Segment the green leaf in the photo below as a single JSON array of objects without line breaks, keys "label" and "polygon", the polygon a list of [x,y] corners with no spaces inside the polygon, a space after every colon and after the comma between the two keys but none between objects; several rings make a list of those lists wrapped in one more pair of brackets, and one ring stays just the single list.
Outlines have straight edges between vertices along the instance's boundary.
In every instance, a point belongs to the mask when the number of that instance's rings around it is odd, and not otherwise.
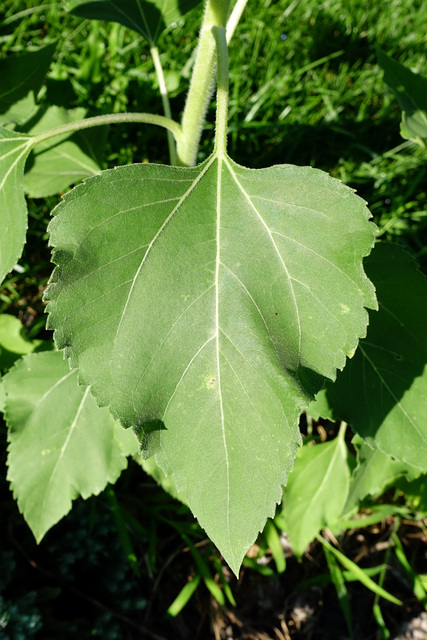
[{"label": "green leaf", "polygon": [[419,476],[421,471],[414,467],[409,467],[407,464],[394,459],[376,448],[371,448],[368,444],[363,444],[357,452],[357,466],[352,473],[348,498],[342,513],[347,513],[358,507],[361,501],[368,496],[376,497],[381,494],[392,481],[407,473],[411,478]]},{"label": "green leaf", "polygon": [[113,421],[107,409],[99,409],[88,391],[77,384],[77,371],[70,371],[60,352],[47,352],[24,356],[2,380],[6,396],[5,418],[9,429],[8,478],[19,508],[37,540],[41,540],[45,533],[70,510],[72,500],[79,496],[86,498],[103,490],[107,483],[115,481],[127,464],[126,456],[134,453],[137,446],[133,433],[124,431],[120,425]]},{"label": "green leaf", "polygon": [[6,314],[0,314],[0,370],[9,369],[16,360],[22,355],[30,353],[45,346],[49,347],[47,341],[39,340],[29,340],[24,333],[22,324],[16,317]]},{"label": "green leaf", "polygon": [[155,45],[162,31],[168,26],[179,19],[187,12],[201,2],[201,0],[75,0],[67,0],[66,9],[73,14],[84,18],[113,21],[121,24],[141,34],[151,45]]},{"label": "green leaf", "polygon": [[391,636],[391,635],[385,623],[380,606],[377,602],[374,602],[372,609],[373,614],[377,625],[379,629],[379,633],[381,634],[381,640],[388,640]]},{"label": "green leaf", "polygon": [[263,534],[267,545],[271,553],[276,565],[277,573],[283,573],[286,569],[286,556],[276,527],[272,520],[267,520]]},{"label": "green leaf", "polygon": [[427,458],[425,454],[427,442],[427,325],[425,320],[427,312],[427,280],[410,256],[405,250],[393,244],[379,243],[366,262],[366,271],[376,286],[379,305],[379,312],[371,314],[367,338],[361,341],[358,351],[334,384],[327,383],[325,395],[334,415],[352,425],[353,430],[365,439],[371,447],[376,447],[388,455],[423,470],[427,470]]},{"label": "green leaf", "polygon": [[201,166],[189,168],[137,164],[108,171],[89,179],[64,197],[50,226],[56,268],[48,293],[49,327],[56,329],[56,344],[65,350],[85,383],[90,385],[100,405],[109,405],[113,415],[127,425],[143,430],[142,440],[166,475],[171,475],[176,487],[236,573],[246,551],[279,501],[299,443],[298,416],[323,383],[323,376],[333,377],[366,331],[367,313],[363,305],[376,306],[373,288],[362,270],[362,257],[370,251],[375,230],[363,201],[340,182],[317,170],[284,165],[255,171],[243,168],[226,157],[213,155]]},{"label": "green leaf", "polygon": [[332,422],[338,420],[334,412],[334,408],[330,404],[326,390],[326,387],[318,392],[314,401],[307,407],[306,412],[309,416],[315,420],[318,420],[320,417],[331,421]]},{"label": "green leaf", "polygon": [[1,80],[0,95],[0,123],[19,123],[28,120],[37,110],[35,98],[49,69],[56,46],[56,42],[39,49],[9,56],[5,59],[0,61],[0,76]]},{"label": "green leaf", "polygon": [[293,470],[289,477],[288,485],[285,490],[283,512],[286,523],[286,529],[294,552],[297,557],[301,557],[307,547],[313,540],[321,529],[333,526],[337,521],[341,513],[347,498],[350,480],[350,470],[347,458],[348,454],[344,439],[344,429],[333,441],[320,444],[304,446],[298,453]]},{"label": "green leaf", "polygon": [[71,185],[78,183],[85,178],[100,172],[99,164],[89,156],[73,141],[67,141],[43,153],[35,155],[34,162],[30,167],[24,178],[24,190],[31,198],[44,198],[64,191]]},{"label": "green leaf", "polygon": [[27,209],[23,189],[23,176],[25,163],[33,143],[28,136],[10,131],[0,126],[0,257],[0,283],[16,263],[21,255],[25,240],[27,224]]},{"label": "green leaf", "polygon": [[402,116],[401,133],[402,137],[416,141],[427,137],[427,79],[419,75],[414,73],[408,68],[389,57],[378,47],[377,52],[378,61],[384,72],[384,80],[395,95],[403,112]]},{"label": "green leaf", "polygon": [[[75,134],[70,137],[70,133],[47,140],[37,145],[27,164],[24,180],[24,190],[31,197],[36,198],[47,197],[66,190],[70,186],[100,171],[99,159],[105,145],[107,128],[102,126],[101,131],[97,126],[96,130],[83,131]],[[84,118],[87,110],[80,108],[69,110],[55,106],[50,106],[29,132],[33,136],[50,129]]]},{"label": "green leaf", "polygon": [[238,606],[234,597],[227,578],[225,576],[222,563],[220,559],[216,554],[212,554],[211,558],[213,562],[215,568],[218,575],[219,581],[226,597],[231,605],[234,607]]},{"label": "green leaf", "polygon": [[427,475],[424,474],[419,477],[410,481],[406,478],[401,478],[397,480],[396,485],[399,490],[404,493],[406,504],[409,504],[412,509],[417,511],[420,517],[427,515]]}]

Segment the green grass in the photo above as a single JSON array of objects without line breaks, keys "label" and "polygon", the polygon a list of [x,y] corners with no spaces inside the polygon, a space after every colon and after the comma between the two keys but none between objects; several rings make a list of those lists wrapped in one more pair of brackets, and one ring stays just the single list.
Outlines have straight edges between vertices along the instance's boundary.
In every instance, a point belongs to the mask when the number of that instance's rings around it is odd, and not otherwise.
[{"label": "green grass", "polygon": [[427,77],[426,37],[427,13],[419,1],[368,2],[360,1],[315,3],[309,0],[288,3],[249,3],[246,18],[240,25],[231,46],[231,67],[230,150],[233,158],[257,167],[274,163],[308,164],[324,169],[355,188],[368,203],[382,234],[388,237],[397,237],[414,251],[426,266],[424,247],[427,241],[425,215],[426,203],[427,152],[416,145],[402,141],[399,132],[400,110],[394,97],[382,80],[382,73],[376,61],[375,46],[379,43],[391,56]]},{"label": "green grass", "polygon": [[[382,80],[382,72],[376,61],[375,47],[378,43],[387,53],[419,73],[427,75],[426,31],[427,19],[422,0],[382,0],[376,3],[360,0],[315,2],[311,0],[281,2],[250,0],[230,46],[230,85],[229,152],[234,159],[253,167],[260,167],[275,163],[307,164],[324,169],[353,187],[366,199],[383,236],[398,239],[418,256],[423,267],[427,269],[426,186],[426,151],[402,140],[399,134],[400,111],[394,96]],[[64,15],[59,3],[2,0],[0,11],[8,22],[0,28],[0,56],[58,39],[58,47],[47,85],[47,98],[68,107],[86,105],[92,114],[132,110],[161,112],[156,79],[148,45],[140,37],[121,26],[87,21]],[[200,7],[162,35],[159,46],[171,93],[172,111],[178,120],[183,108],[191,64],[191,56],[200,19]],[[105,166],[143,161],[168,162],[166,135],[154,128],[135,126],[116,126],[111,130]],[[214,112],[211,108],[198,159],[203,160],[212,150]],[[15,21],[12,17],[22,11],[27,13]]]}]

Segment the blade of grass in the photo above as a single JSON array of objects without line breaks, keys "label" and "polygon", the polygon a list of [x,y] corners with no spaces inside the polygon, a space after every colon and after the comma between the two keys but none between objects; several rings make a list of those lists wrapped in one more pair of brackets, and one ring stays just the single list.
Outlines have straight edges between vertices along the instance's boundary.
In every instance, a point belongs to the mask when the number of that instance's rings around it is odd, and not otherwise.
[{"label": "blade of grass", "polygon": [[365,574],[363,570],[358,567],[357,565],[327,542],[322,536],[318,535],[316,537],[320,543],[330,551],[345,568],[354,574],[361,583],[374,593],[387,600],[397,605],[402,605],[401,601],[389,593],[378,585]]},{"label": "blade of grass", "polygon": [[427,611],[427,592],[421,578],[412,568],[404,552],[403,545],[395,532],[392,537],[395,544],[395,548],[394,551],[397,559],[401,565],[409,579],[414,593],[417,598],[423,605]]},{"label": "blade of grass", "polygon": [[270,520],[267,520],[264,530],[263,534],[268,547],[270,550],[276,565],[276,569],[279,574],[284,572],[286,568],[286,559],[284,551],[280,541],[280,537],[274,523]]},{"label": "blade of grass", "polygon": [[147,556],[148,564],[152,573],[154,573],[156,569],[157,547],[158,534],[157,529],[157,522],[153,517],[150,521],[149,531],[148,548],[148,554]]},{"label": "blade of grass", "polygon": [[[332,582],[330,574],[320,574],[313,577],[302,581],[297,584],[295,588],[297,589],[306,587],[311,585],[320,584],[327,584]],[[376,567],[360,569],[369,577],[373,577],[379,575],[384,565],[381,565]],[[355,582],[360,580],[351,572],[344,570],[342,572],[343,578],[345,582]]]},{"label": "blade of grass", "polygon": [[[379,598],[378,593],[375,597],[373,607],[373,614],[379,629],[381,636],[382,640],[386,640],[390,637],[390,633],[385,623],[379,603]],[[382,587],[385,579],[387,566],[388,566],[391,549],[391,544],[388,544],[385,554],[384,559],[379,576],[378,583],[379,586]],[[400,520],[397,516],[394,521],[393,527],[393,531],[396,531],[400,525]]]},{"label": "blade of grass", "polygon": [[214,579],[203,557],[195,546],[191,541],[189,537],[184,534],[181,534],[183,539],[187,545],[195,561],[201,576],[207,588],[220,605],[225,606],[225,598],[221,589]]},{"label": "blade of grass", "polygon": [[140,571],[136,554],[133,547],[125,521],[123,517],[122,511],[113,488],[110,486],[104,491],[107,498],[116,523],[119,538],[129,563],[129,564],[136,576],[140,577]]},{"label": "blade of grass", "polygon": [[148,547],[147,562],[150,572],[153,574],[155,570],[157,542],[157,524],[155,515],[150,518],[149,529],[141,524],[137,519],[126,510],[121,509],[121,512],[127,526],[131,528],[136,534],[139,540],[148,541]]},{"label": "blade of grass", "polygon": [[214,564],[219,576],[219,578],[225,594],[232,606],[237,606],[232,592],[229,584],[226,579],[224,574],[223,569],[221,562],[218,557],[214,553],[213,558]]},{"label": "blade of grass", "polygon": [[391,636],[390,632],[386,626],[379,604],[375,603],[373,606],[373,614],[380,631],[382,640],[388,640]]},{"label": "blade of grass", "polygon": [[249,568],[257,572],[263,576],[271,577],[275,575],[275,571],[271,567],[264,565],[258,563],[255,558],[250,558],[246,556],[242,563],[244,567]]},{"label": "blade of grass", "polygon": [[201,577],[198,573],[188,582],[184,586],[181,590],[178,595],[172,603],[167,610],[167,616],[171,617],[175,617],[179,614],[189,601],[196,590],[200,582]]},{"label": "blade of grass", "polygon": [[3,20],[0,24],[4,26],[16,21],[21,20],[27,16],[37,13],[45,12],[46,10],[51,8],[55,6],[55,3],[48,4],[44,4],[37,6],[28,8],[22,11],[16,13]]},{"label": "blade of grass", "polygon": [[366,516],[359,518],[341,518],[339,521],[339,526],[344,529],[349,529],[364,528],[380,522],[390,516],[398,514],[404,517],[408,517],[410,514],[410,510],[405,507],[401,507],[397,505],[389,504],[391,505],[384,504],[379,505],[373,505],[368,508],[373,512]]},{"label": "blade of grass", "polygon": [[323,549],[332,581],[334,585],[342,612],[348,629],[350,640],[353,640],[353,627],[351,611],[348,591],[345,584],[343,573],[334,555],[330,552],[328,548],[324,546]]}]

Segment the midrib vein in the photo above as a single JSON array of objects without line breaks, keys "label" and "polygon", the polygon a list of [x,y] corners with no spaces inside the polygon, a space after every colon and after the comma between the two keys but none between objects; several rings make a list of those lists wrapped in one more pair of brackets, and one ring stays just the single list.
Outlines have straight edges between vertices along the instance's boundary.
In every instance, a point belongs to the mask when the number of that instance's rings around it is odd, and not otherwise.
[{"label": "midrib vein", "polygon": [[225,426],[223,402],[221,384],[220,359],[220,352],[219,341],[220,337],[219,314],[219,273],[221,261],[221,194],[222,166],[223,158],[218,155],[217,191],[216,214],[216,236],[217,248],[215,278],[215,305],[216,345],[217,375],[218,394],[220,406],[220,413],[222,436],[225,457],[226,473],[226,529],[229,542],[230,551],[233,555],[233,561],[235,561],[231,540],[229,516],[230,516],[230,487],[229,464],[229,458],[225,430]]},{"label": "midrib vein", "polygon": [[59,456],[51,473],[48,484],[44,493],[43,502],[41,509],[41,512],[44,513],[46,501],[48,500],[52,484],[54,480],[56,474],[61,463],[70,441],[73,434],[90,391],[90,387],[88,386],[85,391],[82,398],[72,423],[70,427],[66,438],[59,454]]},{"label": "midrib vein", "polygon": [[36,411],[43,403],[51,393],[55,391],[58,387],[70,377],[76,373],[76,369],[72,369],[63,376],[58,380],[50,387],[47,390],[39,400],[34,406],[32,410],[33,415]]},{"label": "midrib vein", "polygon": [[9,176],[18,164],[21,159],[27,152],[32,145],[27,143],[28,144],[21,145],[13,149],[1,157],[0,161],[3,161],[7,157],[12,154],[23,149],[23,151],[18,155],[10,166],[8,170],[5,174],[1,183],[0,184],[0,190],[3,188]]}]

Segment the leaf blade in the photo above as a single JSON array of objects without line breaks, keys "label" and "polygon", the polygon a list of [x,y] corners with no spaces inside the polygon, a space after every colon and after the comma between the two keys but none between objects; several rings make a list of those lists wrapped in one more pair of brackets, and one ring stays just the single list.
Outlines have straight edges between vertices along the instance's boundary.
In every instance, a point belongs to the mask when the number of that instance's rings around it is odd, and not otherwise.
[{"label": "leaf blade", "polygon": [[70,371],[60,352],[45,352],[24,356],[1,381],[6,395],[5,417],[8,428],[8,479],[19,507],[38,542],[42,539],[46,532],[70,510],[72,501],[79,495],[86,498],[101,491],[107,483],[115,481],[126,465],[126,456],[136,451],[136,444],[132,433],[122,434],[123,428],[113,421],[108,411],[97,408],[88,390],[77,385],[77,371]]},{"label": "leaf blade", "polygon": [[117,22],[139,33],[153,46],[164,29],[175,21],[180,19],[185,13],[197,5],[202,0],[154,0],[150,2],[142,0],[67,0],[66,9],[73,14],[84,18],[106,20]]},{"label": "leaf blade", "polygon": [[25,163],[32,146],[31,137],[0,127],[0,226],[2,230],[0,237],[0,283],[20,257],[24,245],[27,225],[27,209],[23,189],[23,177]]},{"label": "leaf blade", "polygon": [[404,138],[417,141],[427,138],[427,79],[415,73],[386,54],[377,46],[377,53],[378,61],[384,72],[384,80],[393,92],[397,99],[402,110],[401,134]]},{"label": "leaf blade", "polygon": [[378,448],[373,449],[365,443],[357,450],[357,465],[352,473],[348,498],[345,506],[343,510],[344,514],[348,513],[357,507],[362,500],[369,496],[376,497],[384,492],[387,485],[398,478],[406,474],[410,478],[421,474],[421,470],[409,466],[385,454]]},{"label": "leaf blade", "polygon": [[34,94],[38,92],[49,69],[56,46],[56,42],[39,49],[9,56],[4,60],[0,61],[0,76],[2,80],[0,91],[0,124],[13,122],[20,123],[29,119],[37,109]]},{"label": "leaf blade", "polygon": [[346,502],[350,481],[350,470],[347,458],[347,451],[342,433],[332,441],[305,447],[299,450],[294,467],[285,490],[283,514],[286,522],[286,529],[294,552],[297,557],[301,557],[307,547],[314,539],[321,529],[334,526],[338,519]]},{"label": "leaf blade", "polygon": [[[214,154],[199,167],[187,168],[146,165],[123,167],[90,179],[65,196],[50,226],[56,268],[48,292],[49,327],[55,328],[56,342],[80,369],[80,379],[91,386],[100,405],[108,405],[114,416],[143,431],[143,441],[216,544],[236,573],[244,554],[269,517],[273,516],[299,443],[298,415],[321,385],[325,375],[333,376],[365,332],[367,316],[364,305],[376,305],[373,290],[364,273],[360,261],[372,246],[374,229],[363,202],[337,181],[314,169],[283,166],[253,172]],[[299,238],[306,234],[306,217],[314,227],[321,219],[321,244],[312,230],[309,241],[325,253],[316,258],[323,267],[322,275],[339,281],[327,297],[338,311],[339,340],[333,340],[330,314],[323,312],[318,336],[312,337],[313,316],[304,286],[295,296],[289,276],[304,265]],[[316,266],[304,268],[305,287],[316,301],[327,290]],[[329,237],[332,229],[341,229],[342,221],[347,223],[350,239],[343,259],[336,258]],[[296,237],[294,254],[272,235],[285,229]],[[276,198],[261,198],[265,191]],[[301,195],[301,180],[307,187]]]},{"label": "leaf blade", "polygon": [[424,320],[427,295],[427,281],[412,258],[402,247],[380,241],[366,263],[366,271],[376,285],[380,309],[377,313],[371,315],[367,338],[361,341],[359,351],[333,384],[328,383],[322,393],[322,415],[327,404],[332,407],[335,417],[345,420],[372,447],[379,448],[382,452],[419,469],[426,470],[427,465],[424,453],[427,442],[426,416],[427,398],[427,334]]}]

